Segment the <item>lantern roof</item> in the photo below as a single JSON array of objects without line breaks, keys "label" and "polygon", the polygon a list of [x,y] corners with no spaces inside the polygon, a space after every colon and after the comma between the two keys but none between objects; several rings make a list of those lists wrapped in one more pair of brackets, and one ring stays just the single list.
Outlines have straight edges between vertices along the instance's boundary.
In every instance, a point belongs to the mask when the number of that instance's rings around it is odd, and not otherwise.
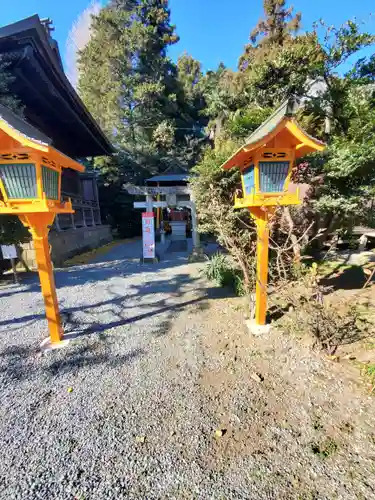
[{"label": "lantern roof", "polygon": [[72,169],[81,172],[85,170],[84,166],[78,162],[70,158],[52,146],[52,139],[50,138],[23,119],[8,108],[0,104],[0,129],[4,134],[24,147],[43,152],[53,156],[58,161],[62,167]]},{"label": "lantern roof", "polygon": [[264,122],[247,138],[245,144],[238,149],[221,167],[227,169],[246,166],[251,158],[257,150],[266,147],[282,149],[285,148],[295,150],[295,157],[298,158],[315,151],[322,151],[326,148],[324,143],[306,133],[298,124],[295,119],[296,112],[299,108],[300,104],[297,98],[293,97],[283,102],[281,106]]}]

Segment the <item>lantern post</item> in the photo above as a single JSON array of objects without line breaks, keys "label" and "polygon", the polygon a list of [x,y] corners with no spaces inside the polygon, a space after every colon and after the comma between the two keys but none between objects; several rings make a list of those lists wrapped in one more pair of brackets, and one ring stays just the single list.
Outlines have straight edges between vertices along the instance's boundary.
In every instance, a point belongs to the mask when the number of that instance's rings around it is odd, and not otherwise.
[{"label": "lantern post", "polygon": [[84,172],[84,166],[52,147],[50,139],[6,108],[0,105],[0,214],[8,214],[17,215],[21,221],[28,229],[33,239],[42,293],[44,299],[46,315],[49,331],[49,339],[43,342],[44,347],[58,347],[63,345],[63,330],[59,310],[48,238],[49,230],[54,221],[56,214],[63,213],[74,213],[70,199],[64,202],[61,198],[61,176],[64,168],[69,168],[80,172]]},{"label": "lantern post", "polygon": [[323,151],[325,147],[324,143],[310,136],[303,131],[295,120],[295,115],[300,103],[295,98],[291,98],[286,101],[247,139],[246,143],[230,158],[221,166],[226,170],[236,167],[240,169],[242,187],[240,197],[236,192],[235,199],[235,208],[241,209],[247,208],[255,222],[257,234],[257,254],[255,304],[255,320],[249,322],[249,328],[252,333],[259,334],[268,330],[270,325],[266,325],[269,242],[269,225],[277,206],[296,205],[301,203],[298,186],[294,191],[289,189],[292,172],[296,159],[315,151]]}]

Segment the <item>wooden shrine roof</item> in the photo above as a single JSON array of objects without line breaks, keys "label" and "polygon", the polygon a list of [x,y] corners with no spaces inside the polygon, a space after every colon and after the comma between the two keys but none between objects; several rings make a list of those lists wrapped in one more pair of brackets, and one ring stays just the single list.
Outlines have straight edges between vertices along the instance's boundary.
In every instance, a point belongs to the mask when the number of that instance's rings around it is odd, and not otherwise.
[{"label": "wooden shrine roof", "polygon": [[41,133],[51,138],[55,147],[72,157],[81,157],[112,154],[113,147],[97,123],[88,111],[64,73],[57,42],[53,40],[38,16],[34,15],[13,24],[0,28],[0,57],[14,77],[10,90],[19,98],[24,106],[24,115],[28,123],[36,127]]},{"label": "wooden shrine roof", "polygon": [[[85,168],[83,165],[71,158],[52,146],[52,140],[33,126],[10,110],[10,109],[4,106],[0,105],[0,132],[5,135],[2,137],[9,137],[21,146],[46,153],[58,162],[62,167],[67,168],[81,172],[84,172]],[[2,139],[0,134],[0,150],[1,152]]]}]

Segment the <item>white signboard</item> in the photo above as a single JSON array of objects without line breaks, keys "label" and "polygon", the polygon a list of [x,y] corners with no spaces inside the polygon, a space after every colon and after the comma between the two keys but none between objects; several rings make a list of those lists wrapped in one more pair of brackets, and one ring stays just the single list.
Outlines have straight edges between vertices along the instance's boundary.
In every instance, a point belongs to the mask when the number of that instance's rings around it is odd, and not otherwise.
[{"label": "white signboard", "polygon": [[16,247],[15,245],[1,245],[1,250],[3,258],[4,259],[13,259],[17,258],[17,254]]},{"label": "white signboard", "polygon": [[[167,208],[167,203],[165,202],[154,202],[153,200],[152,205],[152,207],[155,208]],[[145,202],[134,202],[133,204],[134,208],[147,208],[147,203]]]},{"label": "white signboard", "polygon": [[154,212],[143,212],[142,215],[142,224],[143,246],[143,259],[155,259],[155,240],[154,217]]},{"label": "white signboard", "polygon": [[155,186],[154,187],[138,186],[128,184],[123,186],[126,191],[130,194],[137,195],[145,195],[149,194],[153,195],[162,194],[190,194],[190,188],[187,186],[163,186],[159,187]]}]

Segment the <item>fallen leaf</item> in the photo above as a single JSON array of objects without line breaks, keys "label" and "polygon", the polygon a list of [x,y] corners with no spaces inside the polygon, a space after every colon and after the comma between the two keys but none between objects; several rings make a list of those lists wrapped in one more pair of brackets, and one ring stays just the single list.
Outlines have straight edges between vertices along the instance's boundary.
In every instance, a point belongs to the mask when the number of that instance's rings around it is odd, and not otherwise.
[{"label": "fallen leaf", "polygon": [[215,433],[215,437],[219,438],[223,436],[224,436],[227,431],[226,429],[216,429]]},{"label": "fallen leaf", "polygon": [[255,381],[259,383],[264,381],[264,377],[260,374],[255,372],[251,374],[251,378]]},{"label": "fallen leaf", "polygon": [[327,359],[330,359],[328,360],[339,362],[340,359],[339,356],[335,355],[327,355]]}]

